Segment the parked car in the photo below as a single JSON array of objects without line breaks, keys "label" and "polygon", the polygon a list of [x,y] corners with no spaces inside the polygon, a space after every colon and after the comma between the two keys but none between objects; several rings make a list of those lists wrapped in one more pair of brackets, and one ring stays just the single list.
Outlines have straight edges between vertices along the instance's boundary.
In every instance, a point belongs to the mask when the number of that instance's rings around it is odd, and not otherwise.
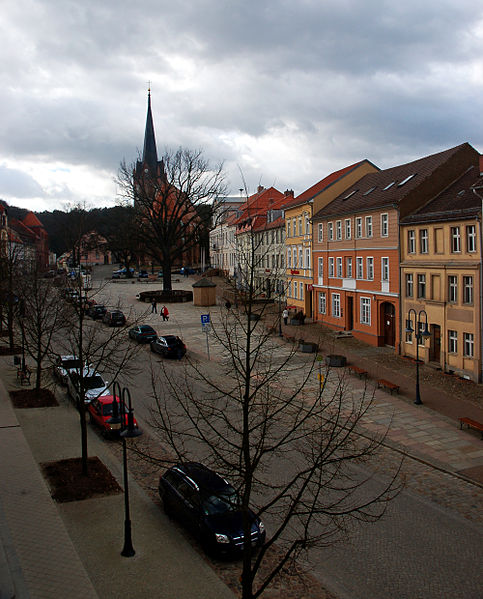
[{"label": "parked car", "polygon": [[110,326],[124,326],[126,323],[126,318],[122,311],[118,310],[112,310],[106,312],[102,318],[102,322]]},{"label": "parked car", "polygon": [[149,274],[147,270],[140,270],[137,276],[139,277],[137,278],[149,278]]},{"label": "parked car", "polygon": [[86,314],[95,320],[98,319],[103,318],[107,311],[107,309],[104,305],[100,304],[94,304],[88,308]]},{"label": "parked car", "polygon": [[129,330],[129,337],[135,340],[140,343],[149,343],[157,338],[157,334],[155,330],[149,325],[139,325]]},{"label": "parked car", "polygon": [[[114,395],[104,395],[93,400],[88,406],[89,418],[91,423],[100,427],[104,435],[119,436],[120,426],[113,425],[108,422],[111,418],[113,413],[113,407]],[[124,420],[126,427],[128,422],[127,411],[125,408],[125,415]],[[118,396],[115,397],[118,404],[120,415],[121,406]],[[138,424],[134,416],[134,427],[138,429]]]},{"label": "parked car", "polygon": [[151,351],[158,353],[167,358],[171,357],[181,359],[186,353],[186,347],[182,340],[178,336],[172,335],[167,335],[163,336],[160,336],[151,342],[150,347]]},{"label": "parked car", "polygon": [[[114,270],[112,274],[111,278],[116,279],[122,278],[127,276],[128,270],[124,267],[117,270]],[[129,268],[131,275],[134,274],[134,268]]]},{"label": "parked car", "polygon": [[63,385],[67,385],[68,379],[70,372],[77,371],[78,373],[82,365],[80,359],[74,355],[61,355],[56,358],[53,368],[53,374]]},{"label": "parked car", "polygon": [[[104,378],[92,368],[84,368],[83,372],[84,392],[84,400],[86,404],[89,404],[92,400],[102,396],[111,394],[108,386],[108,382],[104,380]],[[81,400],[80,379],[80,372],[74,371],[69,374],[67,386],[69,394],[76,403]]]},{"label": "parked car", "polygon": [[[216,553],[234,553],[242,550],[244,541],[243,518],[239,498],[234,488],[220,475],[201,464],[192,462],[173,466],[160,477],[159,491],[166,513],[174,517],[196,534],[205,548]],[[251,523],[251,545],[260,546],[265,542],[266,534],[262,521],[250,510],[249,515]]]}]

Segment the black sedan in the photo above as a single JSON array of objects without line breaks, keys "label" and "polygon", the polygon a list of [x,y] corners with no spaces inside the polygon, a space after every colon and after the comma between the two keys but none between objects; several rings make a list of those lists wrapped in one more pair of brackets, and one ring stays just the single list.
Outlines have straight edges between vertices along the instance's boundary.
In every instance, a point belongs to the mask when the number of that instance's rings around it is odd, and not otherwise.
[{"label": "black sedan", "polygon": [[139,325],[129,330],[129,337],[135,340],[140,343],[149,343],[157,338],[157,334],[155,330],[149,325]]},{"label": "black sedan", "polygon": [[150,348],[152,352],[158,353],[167,358],[173,357],[174,358],[181,359],[186,353],[186,347],[182,340],[178,336],[172,335],[158,336],[155,340],[151,341]]},{"label": "black sedan", "polygon": [[107,310],[105,306],[100,304],[94,304],[87,309],[86,314],[92,318],[96,320],[102,318],[106,314]]},{"label": "black sedan", "polygon": [[112,310],[106,312],[102,319],[103,323],[104,323],[110,326],[124,326],[126,323],[126,318],[122,311],[118,310]]},{"label": "black sedan", "polygon": [[[220,475],[199,463],[184,463],[173,467],[160,477],[159,491],[166,513],[175,517],[197,535],[206,550],[225,554],[241,552],[244,543],[243,516],[240,506],[240,501],[234,488]],[[250,521],[250,544],[255,547],[261,546],[265,541],[265,528],[261,520],[250,510],[248,514]]]}]

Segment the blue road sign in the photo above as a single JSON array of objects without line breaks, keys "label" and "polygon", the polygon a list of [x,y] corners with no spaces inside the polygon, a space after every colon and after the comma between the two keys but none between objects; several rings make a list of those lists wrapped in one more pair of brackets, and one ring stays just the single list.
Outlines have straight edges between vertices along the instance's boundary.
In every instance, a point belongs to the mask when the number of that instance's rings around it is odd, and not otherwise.
[{"label": "blue road sign", "polygon": [[202,314],[201,317],[201,324],[204,325],[209,323],[210,321],[210,314]]}]

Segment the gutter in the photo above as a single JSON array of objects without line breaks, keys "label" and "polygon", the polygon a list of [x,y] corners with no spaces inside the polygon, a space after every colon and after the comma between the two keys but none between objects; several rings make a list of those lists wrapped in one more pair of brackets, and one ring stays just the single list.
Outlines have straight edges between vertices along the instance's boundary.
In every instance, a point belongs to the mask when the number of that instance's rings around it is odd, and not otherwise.
[{"label": "gutter", "polygon": [[479,223],[480,257],[480,304],[479,323],[480,345],[480,381],[483,380],[483,344],[482,325],[483,303],[483,295],[481,292],[483,285],[482,279],[483,273],[483,238],[482,227],[483,205],[483,197],[475,190],[479,189],[483,189],[483,187],[473,187],[471,188],[473,192],[481,201],[481,212],[479,216],[477,214],[477,219]]}]

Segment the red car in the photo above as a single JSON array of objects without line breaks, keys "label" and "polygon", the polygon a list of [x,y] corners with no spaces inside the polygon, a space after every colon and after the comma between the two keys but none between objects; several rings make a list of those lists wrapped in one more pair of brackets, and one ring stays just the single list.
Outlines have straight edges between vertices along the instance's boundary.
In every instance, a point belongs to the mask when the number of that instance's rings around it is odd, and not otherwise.
[{"label": "red car", "polygon": [[[113,395],[104,395],[106,396],[101,396],[93,400],[88,406],[90,422],[97,425],[101,428],[104,435],[108,435],[115,436],[119,434],[119,428],[108,423],[111,418],[113,413],[113,402],[114,398]],[[127,426],[128,421],[127,412],[125,415],[125,426]],[[139,428],[136,420],[134,417],[134,424],[135,428]],[[119,399],[117,396],[116,400],[119,405]]]}]

